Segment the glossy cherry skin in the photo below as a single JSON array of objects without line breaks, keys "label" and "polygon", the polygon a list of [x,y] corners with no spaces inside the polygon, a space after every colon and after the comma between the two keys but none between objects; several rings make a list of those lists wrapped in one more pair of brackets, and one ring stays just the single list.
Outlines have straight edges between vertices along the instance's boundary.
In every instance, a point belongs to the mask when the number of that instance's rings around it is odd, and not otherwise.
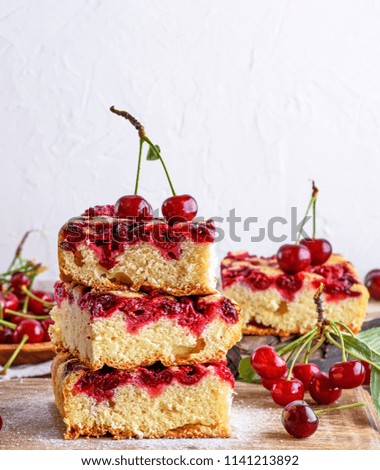
[{"label": "glossy cherry skin", "polygon": [[326,262],[330,257],[332,253],[332,247],[329,241],[325,239],[315,239],[307,238],[302,240],[301,240],[300,244],[306,246],[309,250],[311,257],[311,265],[320,265]]},{"label": "glossy cherry skin", "polygon": [[305,391],[307,391],[309,387],[310,381],[313,376],[314,375],[320,371],[317,365],[311,363],[306,364],[302,363],[298,363],[300,364],[295,364],[292,371],[295,378],[299,379],[303,384],[304,386]]},{"label": "glossy cherry skin", "polygon": [[1,415],[0,417],[0,432],[2,429],[3,425],[3,421]]},{"label": "glossy cherry skin", "polygon": [[44,335],[45,333],[41,323],[36,320],[30,319],[25,319],[19,323],[16,329],[13,333],[13,343],[18,344],[20,343],[24,335],[28,335],[27,343],[39,343],[43,341]]},{"label": "glossy cherry skin", "polygon": [[328,375],[323,372],[317,372],[311,379],[309,385],[309,393],[312,398],[319,404],[330,404],[338,400],[342,393],[342,389],[335,387],[331,382]]},{"label": "glossy cherry skin", "polygon": [[298,438],[306,438],[312,435],[317,430],[319,423],[319,419],[318,417],[307,403],[301,400],[296,400],[286,405],[282,412],[282,423],[286,431],[292,436]]},{"label": "glossy cherry skin", "polygon": [[264,345],[255,349],[252,353],[250,360],[251,365],[254,371],[261,377],[267,379],[277,379],[283,376],[287,368],[285,360],[280,356],[276,352],[273,347],[268,345]]},{"label": "glossy cherry skin", "polygon": [[366,386],[370,385],[371,373],[371,365],[368,363],[364,361],[361,361],[364,368],[365,368],[366,374],[365,381],[364,379],[363,385],[367,385]]},{"label": "glossy cherry skin", "polygon": [[0,344],[11,344],[13,343],[12,338],[13,333],[11,329],[8,327],[2,327],[0,330]]},{"label": "glossy cherry skin", "polygon": [[271,390],[271,395],[274,402],[282,406],[284,406],[290,403],[295,400],[302,400],[304,396],[304,387],[301,381],[297,379],[293,379],[289,380],[285,379],[279,379],[273,386]]},{"label": "glossy cherry skin", "polygon": [[380,270],[378,269],[374,269],[369,272],[365,277],[364,283],[367,288],[369,292],[371,297],[375,300],[380,300]]},{"label": "glossy cherry skin", "polygon": [[[18,311],[17,310],[19,306],[19,300],[17,296],[13,293],[11,292],[7,292],[9,293],[0,294],[0,304],[2,307],[3,311],[3,313],[5,309],[9,309],[14,311]],[[6,314],[4,314],[4,317],[6,317]]]},{"label": "glossy cherry skin", "polygon": [[137,195],[127,195],[122,197],[116,202],[115,207],[115,213],[116,217],[127,218],[132,218],[138,221],[149,220],[153,219],[153,209],[149,202],[142,197]]},{"label": "glossy cherry skin", "polygon": [[349,360],[349,361],[337,363],[333,364],[329,370],[329,377],[332,384],[336,387],[343,389],[350,389],[355,388],[363,384],[365,380],[366,376],[366,371],[361,361],[355,360]]},{"label": "glossy cherry skin", "polygon": [[196,200],[192,196],[188,195],[177,195],[169,198],[164,201],[161,208],[163,216],[170,224],[174,224],[179,222],[192,221],[195,217],[197,215],[198,207]]},{"label": "glossy cherry skin", "polygon": [[[39,315],[43,314],[46,309],[46,308],[42,303],[35,299],[30,297],[29,300],[28,307],[35,315]],[[32,293],[37,297],[46,302],[53,302],[53,299],[51,295],[43,291],[33,291]]]},{"label": "glossy cherry skin", "polygon": [[[261,382],[264,387],[265,388],[270,391],[271,391],[275,383],[277,383],[279,379],[286,378],[288,373],[288,372],[287,368],[284,373],[280,378],[276,379],[266,379],[262,377],[261,378]],[[294,377],[292,372],[291,377],[292,380]]]},{"label": "glossy cherry skin", "polygon": [[289,274],[294,274],[304,270],[309,266],[311,261],[311,257],[310,252],[306,246],[302,245],[297,245],[285,244],[278,249],[277,256],[277,260],[280,267],[283,271]]},{"label": "glossy cherry skin", "polygon": [[31,281],[27,275],[22,272],[17,272],[12,275],[10,283],[13,289],[17,292],[21,292],[22,287],[25,286],[29,288],[31,284]]},{"label": "glossy cherry skin", "polygon": [[44,335],[43,342],[50,342],[51,339],[48,330],[50,325],[54,324],[54,321],[50,318],[49,318],[41,321],[41,324],[44,330]]}]

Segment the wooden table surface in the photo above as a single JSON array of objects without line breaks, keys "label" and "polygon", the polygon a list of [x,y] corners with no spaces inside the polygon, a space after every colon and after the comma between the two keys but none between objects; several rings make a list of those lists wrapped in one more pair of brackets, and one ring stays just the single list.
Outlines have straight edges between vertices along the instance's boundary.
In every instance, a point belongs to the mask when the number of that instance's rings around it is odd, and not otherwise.
[{"label": "wooden table surface", "polygon": [[379,422],[367,391],[362,388],[345,392],[338,403],[344,404],[356,401],[365,401],[369,404],[365,407],[336,412],[321,417],[319,429],[312,437],[302,440],[292,438],[286,434],[281,424],[281,408],[273,403],[268,391],[256,384],[237,383],[232,419],[233,427],[232,437],[228,439],[128,440],[116,441],[110,438],[90,439],[81,439],[74,441],[63,440],[64,424],[55,406],[50,379],[19,379],[0,383],[0,414],[5,422],[0,435],[0,449],[83,449],[147,449],[158,450],[171,449],[175,450],[188,449],[276,449],[281,450],[322,449],[380,449]]}]

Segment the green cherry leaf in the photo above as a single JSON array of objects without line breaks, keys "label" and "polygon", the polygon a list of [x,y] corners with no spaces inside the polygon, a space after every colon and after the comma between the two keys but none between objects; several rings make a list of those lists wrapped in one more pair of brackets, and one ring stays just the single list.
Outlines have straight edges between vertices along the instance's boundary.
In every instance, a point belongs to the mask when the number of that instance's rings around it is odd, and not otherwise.
[{"label": "green cherry leaf", "polygon": [[240,376],[245,382],[249,382],[250,383],[255,382],[258,377],[257,376],[250,363],[250,357],[244,357],[240,362],[238,367],[238,371]]},{"label": "green cherry leaf", "polygon": [[[159,158],[158,156],[150,146],[149,145],[149,149],[146,158],[148,161],[152,161],[159,160]],[[159,154],[160,152],[160,148],[158,145],[154,145],[154,146],[158,152]]]},{"label": "green cherry leaf", "polygon": [[380,371],[376,369],[372,368],[371,372],[371,376],[370,387],[372,399],[374,406],[379,417],[380,417]]},{"label": "green cherry leaf", "polygon": [[344,343],[347,353],[353,353],[351,356],[363,358],[361,359],[372,361],[374,356],[376,355],[364,341],[362,341],[357,337],[353,337],[349,335],[344,334],[343,337]]},{"label": "green cherry leaf", "polygon": [[361,332],[357,335],[357,339],[358,338],[365,343],[374,351],[380,356],[380,327],[376,327]]}]

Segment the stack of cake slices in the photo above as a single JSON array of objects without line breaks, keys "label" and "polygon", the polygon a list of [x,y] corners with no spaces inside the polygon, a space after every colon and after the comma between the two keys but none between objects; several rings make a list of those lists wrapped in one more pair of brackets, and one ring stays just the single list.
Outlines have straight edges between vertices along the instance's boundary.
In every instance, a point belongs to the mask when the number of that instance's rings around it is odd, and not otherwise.
[{"label": "stack of cake slices", "polygon": [[55,286],[56,306],[51,313],[55,323],[49,331],[58,351],[52,367],[52,379],[57,405],[66,425],[65,439],[74,439],[80,436],[101,436],[108,433],[116,439],[134,437],[156,438],[163,437],[228,437],[230,433],[230,412],[234,379],[226,364],[226,352],[241,338],[242,318],[237,304],[216,292],[214,247],[215,229],[212,222],[188,222],[169,225],[161,219],[139,222],[114,217],[112,206],[97,206],[65,224],[59,233],[59,263],[61,280]]}]

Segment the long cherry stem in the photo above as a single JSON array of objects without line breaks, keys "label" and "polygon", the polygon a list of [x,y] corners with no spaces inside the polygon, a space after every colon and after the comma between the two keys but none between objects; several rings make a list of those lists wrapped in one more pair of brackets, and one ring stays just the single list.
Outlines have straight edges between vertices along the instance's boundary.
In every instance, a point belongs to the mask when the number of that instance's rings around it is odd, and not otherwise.
[{"label": "long cherry stem", "polygon": [[345,405],[341,405],[341,406],[324,409],[316,410],[313,412],[317,415],[319,414],[328,413],[334,411],[340,410],[353,408],[358,407],[366,406],[366,403],[364,402],[357,402],[357,403]]},{"label": "long cherry stem", "polygon": [[11,366],[19,353],[24,345],[28,340],[29,339],[28,335],[24,335],[21,341],[9,359],[4,366],[1,372],[0,371],[0,375],[6,375],[7,371]]},{"label": "long cherry stem", "polygon": [[313,206],[313,238],[315,238],[316,232],[316,215],[315,217],[316,211],[316,200],[318,192],[318,188],[315,185],[315,183],[313,179],[312,182],[312,195],[306,210],[305,216],[304,217],[299,231],[297,237],[296,244],[299,245],[302,234],[303,229],[307,221],[307,218],[311,207]]},{"label": "long cherry stem", "polygon": [[151,149],[156,155],[160,161],[162,165],[164,170],[171,189],[173,196],[177,195],[176,194],[175,190],[170,177],[166,166],[160,152],[158,152],[156,147],[150,140],[146,135],[143,140],[148,143]]}]

